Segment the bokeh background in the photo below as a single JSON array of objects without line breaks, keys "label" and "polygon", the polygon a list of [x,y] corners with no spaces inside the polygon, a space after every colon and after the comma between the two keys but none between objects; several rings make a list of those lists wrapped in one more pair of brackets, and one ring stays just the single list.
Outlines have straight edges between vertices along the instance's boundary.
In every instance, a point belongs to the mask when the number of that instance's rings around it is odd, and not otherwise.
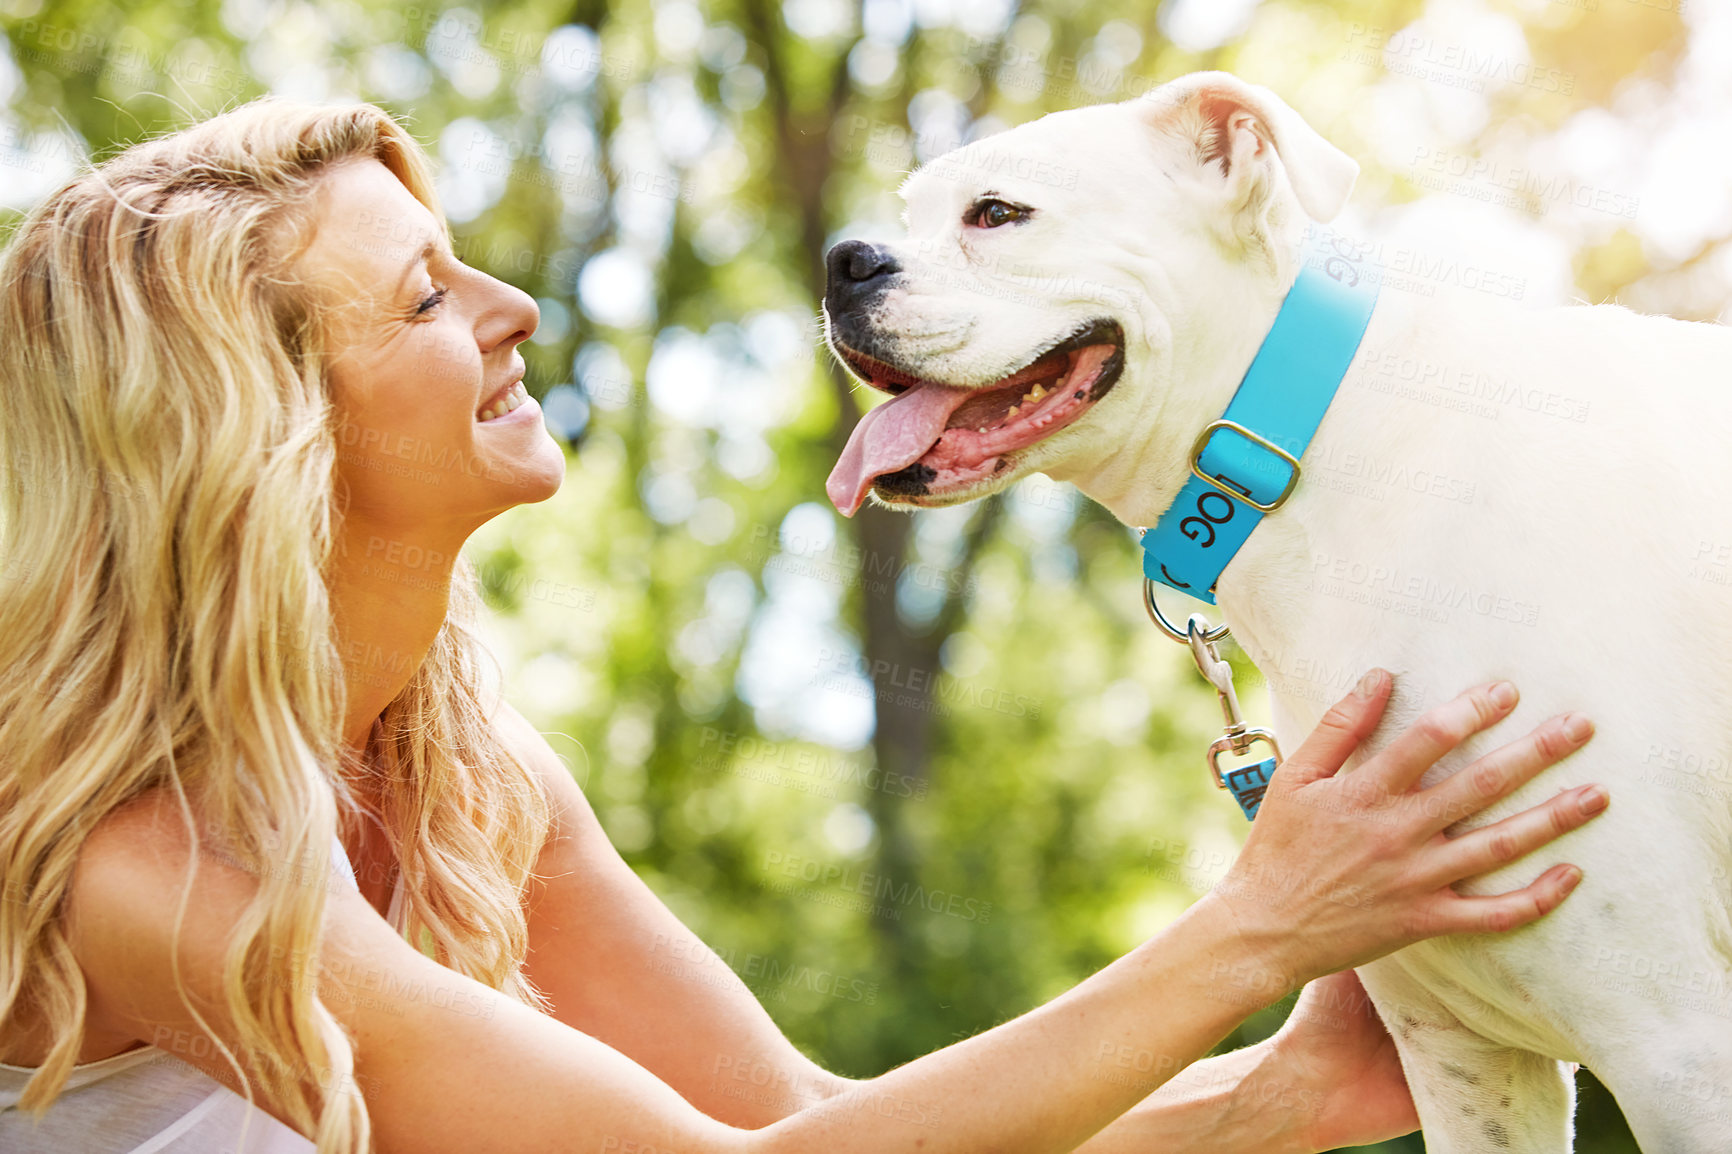
[{"label": "bokeh background", "polygon": [[[560,749],[626,859],[746,979],[791,1037],[831,1069],[866,1076],[999,1022],[1057,994],[1170,921],[1225,871],[1246,824],[1205,775],[1200,750],[1219,728],[1213,693],[1142,615],[1135,534],[1067,487],[1032,477],[1002,496],[964,509],[838,518],[821,485],[866,398],[823,353],[816,321],[823,251],[838,238],[894,234],[901,176],[919,162],[1058,108],[1129,98],[1196,68],[1225,68],[1276,90],[1364,168],[1346,224],[1380,238],[1422,293],[1486,292],[1524,308],[1603,300],[1692,319],[1719,320],[1732,299],[1732,5],[1700,0],[1048,0],[621,0],[406,7],[363,0],[0,0],[0,231],[87,161],[264,93],[372,101],[396,113],[439,159],[441,193],[466,261],[537,296],[542,327],[524,348],[530,386],[571,455],[558,497],[502,516],[474,537],[506,692]],[[1584,1071],[1579,1150],[1635,1150],[1614,1104]],[[1228,1047],[1270,1034],[1287,1005],[1245,1023]],[[1238,657],[1247,704],[1261,711],[1256,675]],[[1417,1135],[1380,1148],[1418,1152]]]}]

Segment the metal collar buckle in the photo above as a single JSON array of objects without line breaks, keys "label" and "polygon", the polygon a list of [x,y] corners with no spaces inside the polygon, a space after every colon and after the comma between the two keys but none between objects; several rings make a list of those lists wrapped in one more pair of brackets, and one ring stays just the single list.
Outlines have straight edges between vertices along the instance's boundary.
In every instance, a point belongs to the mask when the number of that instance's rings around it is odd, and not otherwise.
[{"label": "metal collar buckle", "polygon": [[[1241,424],[1225,419],[1217,419],[1204,428],[1193,443],[1189,457],[1189,467],[1193,475],[1231,499],[1242,501],[1265,514],[1274,511],[1286,502],[1295,489],[1300,477],[1300,463],[1296,457],[1270,440]],[[1261,504],[1250,495],[1250,490],[1220,475],[1208,475],[1201,470],[1201,458],[1215,433],[1226,429],[1237,434],[1253,444],[1273,453],[1289,466],[1289,475],[1285,485],[1273,501]]]}]

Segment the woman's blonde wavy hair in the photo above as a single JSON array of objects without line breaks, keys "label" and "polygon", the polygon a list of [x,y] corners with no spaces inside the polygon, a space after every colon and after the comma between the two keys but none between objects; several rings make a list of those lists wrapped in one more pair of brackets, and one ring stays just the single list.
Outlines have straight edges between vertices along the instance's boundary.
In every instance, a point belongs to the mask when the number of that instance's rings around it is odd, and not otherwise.
[{"label": "woman's blonde wavy hair", "polygon": [[261,883],[227,950],[222,981],[239,1051],[222,1050],[248,1092],[265,1085],[323,1154],[369,1149],[368,1111],[353,1079],[354,1053],[313,980],[339,814],[361,804],[345,776],[370,774],[407,895],[403,932],[440,962],[529,1005],[548,1008],[521,971],[527,933],[521,900],[548,827],[548,802],[532,770],[514,760],[485,722],[475,567],[459,558],[448,615],[428,656],[374,726],[367,767],[343,752],[346,682],[326,579],[339,520],[338,430],[325,368],[329,346],[317,286],[299,282],[288,271],[311,239],[315,191],[332,163],[376,157],[445,225],[427,154],[388,113],[370,104],[316,105],[267,96],[95,164],[26,214],[0,259],[0,850],[6,891],[0,903],[0,1034],[30,1006],[52,1030],[53,1046],[19,1104],[43,1112],[63,1088],[83,1041],[87,992],[59,919],[80,846],[105,814],[151,790],[174,796],[195,842],[255,872]]}]

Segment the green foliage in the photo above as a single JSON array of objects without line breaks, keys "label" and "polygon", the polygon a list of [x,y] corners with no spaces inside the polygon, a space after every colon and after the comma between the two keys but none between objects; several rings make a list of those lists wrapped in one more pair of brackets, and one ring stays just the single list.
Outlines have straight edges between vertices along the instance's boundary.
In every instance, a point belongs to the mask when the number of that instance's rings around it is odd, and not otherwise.
[{"label": "green foliage", "polygon": [[[703,6],[634,0],[419,10],[365,0],[136,0],[0,0],[17,81],[10,96],[15,175],[45,180],[62,154],[98,156],[271,90],[371,100],[401,116],[440,157],[464,259],[540,298],[544,331],[524,347],[530,386],[572,434],[567,481],[555,499],[504,514],[473,538],[511,696],[566,757],[616,844],[656,891],[742,973],[792,1038],[835,1071],[866,1076],[988,1027],[1056,995],[1169,922],[1223,871],[1245,824],[1207,780],[1200,753],[1219,725],[1213,697],[1180,651],[1142,619],[1135,536],[1072,491],[1037,480],[980,507],[900,518],[875,510],[843,523],[824,506],[822,482],[860,405],[820,347],[815,318],[823,248],[846,226],[894,221],[894,185],[936,145],[909,125],[911,100],[953,99],[968,120],[1016,124],[1055,108],[1129,96],[1197,67],[1225,67],[1283,91],[1323,133],[1366,162],[1360,198],[1397,204],[1428,192],[1412,171],[1378,163],[1367,93],[1390,72],[1372,43],[1424,11],[1414,0],[1267,0],[1242,34],[1201,52],[1170,43],[1151,3],[1087,0],[1029,3],[974,30],[981,4],[873,47],[852,4],[714,0]],[[1571,85],[1504,85],[1487,98],[1493,132],[1540,137],[1636,76],[1667,80],[1686,32],[1662,5],[1499,4],[1524,32],[1535,67],[1569,74]],[[1652,271],[1639,236],[1593,225],[1564,233],[1593,299],[1610,299]],[[1590,1088],[1582,1108],[1582,1150],[1634,1150],[1608,1096]],[[648,276],[647,315],[629,316],[629,280],[604,282],[607,253]],[[1249,1021],[1225,1046],[1267,1035],[1285,1010]],[[851,716],[869,720],[826,745],[819,719]]]}]

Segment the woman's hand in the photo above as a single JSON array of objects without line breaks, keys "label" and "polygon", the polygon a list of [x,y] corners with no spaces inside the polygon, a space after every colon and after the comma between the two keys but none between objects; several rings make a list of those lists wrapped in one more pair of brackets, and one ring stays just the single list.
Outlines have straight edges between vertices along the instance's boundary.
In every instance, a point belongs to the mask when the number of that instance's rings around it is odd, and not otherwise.
[{"label": "woman's hand", "polygon": [[1279,1032],[1255,1044],[1199,1061],[1181,1072],[1078,1150],[1076,1154],[1138,1154],[1152,1150],[1208,1152],[1212,1154],[1307,1154],[1382,1141],[1417,1130],[1420,1124],[1395,1047],[1353,971],[1344,971],[1309,983]]},{"label": "woman's hand", "polygon": [[1223,982],[1243,989],[1248,1003],[1263,1002],[1312,978],[1365,962],[1418,940],[1441,934],[1503,931],[1529,923],[1555,908],[1580,880],[1580,870],[1566,863],[1553,866],[1524,888],[1500,895],[1463,896],[1450,887],[1457,882],[1502,866],[1590,820],[1605,808],[1609,796],[1598,784],[1568,790],[1531,809],[1453,838],[1443,830],[1506,796],[1587,742],[1593,727],[1580,713],[1557,716],[1426,790],[1414,788],[1428,768],[1468,738],[1509,715],[1519,696],[1508,682],[1480,686],[1428,712],[1350,775],[1336,772],[1380,720],[1391,686],[1390,675],[1377,669],[1335,707],[1273,778],[1246,844],[1229,873],[1205,900],[1223,904],[1254,954],[1266,960],[1261,972],[1223,975]]},{"label": "woman's hand", "polygon": [[[1279,1085],[1299,1087],[1307,1121],[1295,1131],[1296,1149],[1307,1154],[1380,1142],[1418,1130],[1420,1123],[1393,1040],[1353,970],[1348,970],[1309,982],[1280,1031],[1250,1050],[1263,1050],[1257,1070]],[[1579,1066],[1569,1063],[1572,1074]]]},{"label": "woman's hand", "polygon": [[1299,1135],[1303,1151],[1319,1151],[1374,1143],[1414,1131],[1420,1124],[1393,1041],[1352,970],[1317,979],[1306,986],[1283,1027],[1265,1043],[1269,1052],[1264,1068],[1278,1082],[1303,1087],[1313,1108],[1307,1111],[1308,1122]]}]

